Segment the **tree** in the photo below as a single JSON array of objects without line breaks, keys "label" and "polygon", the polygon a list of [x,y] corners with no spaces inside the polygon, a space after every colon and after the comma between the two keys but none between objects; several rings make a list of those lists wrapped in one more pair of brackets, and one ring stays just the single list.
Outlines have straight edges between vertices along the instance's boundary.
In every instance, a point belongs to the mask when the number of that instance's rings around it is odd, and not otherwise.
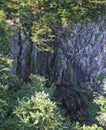
[{"label": "tree", "polygon": [[29,32],[30,32],[31,38],[31,40],[39,44],[37,45],[46,49],[47,49],[46,46],[48,42],[52,42],[52,41],[54,37],[58,32],[58,34],[62,33],[62,28],[67,26],[73,23],[80,23],[78,22],[85,24],[93,21],[95,22],[101,19],[105,14],[105,12],[106,2],[99,0],[55,0],[9,0],[6,2],[7,6],[7,7],[2,6],[7,14],[11,14],[11,15],[20,19],[20,24],[22,28],[23,28]]}]

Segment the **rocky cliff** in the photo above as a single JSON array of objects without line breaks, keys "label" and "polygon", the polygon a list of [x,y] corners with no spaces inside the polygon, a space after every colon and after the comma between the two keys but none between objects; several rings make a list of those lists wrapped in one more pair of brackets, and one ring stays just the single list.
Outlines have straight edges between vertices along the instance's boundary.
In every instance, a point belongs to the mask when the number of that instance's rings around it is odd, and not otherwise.
[{"label": "rocky cliff", "polygon": [[66,115],[70,115],[73,122],[74,121],[79,121],[82,123],[86,123],[91,124],[92,122],[93,121],[89,120],[89,115],[87,111],[87,108],[90,100],[92,100],[92,91],[97,91],[101,93],[105,93],[104,84],[106,80],[106,24],[103,20],[102,22],[98,24],[96,23],[92,23],[87,25],[75,24],[69,26],[67,30],[74,30],[71,32],[73,32],[70,36],[70,38],[65,38],[67,37],[57,35],[55,38],[54,42],[52,45],[53,50],[54,48],[54,53],[48,52],[38,52],[35,48],[36,45],[30,41],[30,35],[24,31],[17,31],[17,30],[14,25],[11,25],[12,28],[14,32],[14,35],[12,39],[11,47],[12,49],[11,54],[11,58],[13,61],[12,67],[10,73],[18,75],[24,80],[22,81],[26,81],[30,73],[40,74],[41,75],[46,77],[44,78],[48,79],[46,84],[50,84],[54,81],[57,86],[55,94],[55,98],[60,102],[62,108],[66,110]]},{"label": "rocky cliff", "polygon": [[35,44],[30,42],[30,38],[28,34],[23,31],[19,32],[15,32],[15,34],[12,40],[12,45],[11,59],[13,59],[13,64],[11,69],[11,73],[20,75],[23,80],[27,78],[30,73],[35,73],[40,74],[46,77],[49,81],[54,82],[59,85],[71,85],[79,87],[80,86],[86,88],[90,90],[98,90],[102,92],[103,85],[103,81],[104,83],[106,79],[106,24],[103,20],[101,23],[97,24],[98,23],[93,23],[85,25],[76,24],[72,25],[70,25],[68,29],[73,30],[74,33],[66,40],[61,36],[57,36],[53,44],[54,53],[52,54],[49,52],[38,52],[35,48]]}]

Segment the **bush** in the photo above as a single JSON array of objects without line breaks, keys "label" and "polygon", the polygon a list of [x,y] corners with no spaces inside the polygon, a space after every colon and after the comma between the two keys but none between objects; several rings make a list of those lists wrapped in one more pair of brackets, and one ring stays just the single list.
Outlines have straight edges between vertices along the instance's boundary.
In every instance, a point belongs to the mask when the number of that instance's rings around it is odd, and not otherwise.
[{"label": "bush", "polygon": [[90,126],[83,125],[81,128],[81,130],[103,130],[103,128],[102,127],[98,127],[95,123],[94,125]]},{"label": "bush", "polygon": [[[53,85],[49,88],[45,87],[45,84],[46,80],[42,77],[35,75],[30,75],[30,77],[29,77],[31,82],[27,83],[26,83],[17,90],[12,88],[8,90],[8,86],[0,85],[0,130],[46,130],[102,130],[102,128],[101,128],[96,125],[91,126],[87,126],[83,125],[82,127],[79,123],[72,123],[68,117],[66,118],[63,111],[58,107],[56,102],[54,101],[53,94],[55,90],[55,86]],[[104,108],[102,105],[101,108]]]},{"label": "bush", "polygon": [[20,123],[21,129],[26,130],[26,129],[31,130],[35,129],[42,130],[54,130],[61,129],[62,127],[62,122],[64,119],[61,114],[57,106],[56,107],[56,103],[51,101],[49,98],[48,94],[47,94],[43,91],[41,92],[34,93],[36,94],[30,97],[32,98],[24,98],[20,101],[19,102],[19,103],[14,112],[20,121]]},{"label": "bush", "polygon": [[8,74],[9,71],[11,66],[12,61],[7,57],[2,55],[1,53],[0,56],[0,83],[5,84],[7,84]]},{"label": "bush", "polygon": [[105,126],[106,120],[106,97],[97,93],[96,92],[95,97],[92,102],[90,102],[88,110],[89,110],[89,114],[92,120],[96,122],[97,123],[98,122],[101,126]]},{"label": "bush", "polygon": [[1,130],[19,130],[18,123],[18,121],[13,117],[8,117],[8,119],[7,117],[2,125]]},{"label": "bush", "polygon": [[45,78],[37,75],[32,75],[32,73],[29,77],[29,80],[30,78],[31,82],[25,83],[22,87],[21,85],[21,89],[20,89],[15,93],[16,97],[18,97],[20,99],[24,97],[32,97],[30,96],[35,94],[35,92],[40,92],[45,91],[43,92],[50,94],[48,96],[51,98],[53,98],[53,95],[55,90],[55,86],[53,83],[48,89],[45,85],[46,82]]},{"label": "bush", "polygon": [[0,119],[6,118],[5,117],[7,114],[8,109],[7,96],[6,92],[8,88],[8,87],[1,84],[0,85]]}]

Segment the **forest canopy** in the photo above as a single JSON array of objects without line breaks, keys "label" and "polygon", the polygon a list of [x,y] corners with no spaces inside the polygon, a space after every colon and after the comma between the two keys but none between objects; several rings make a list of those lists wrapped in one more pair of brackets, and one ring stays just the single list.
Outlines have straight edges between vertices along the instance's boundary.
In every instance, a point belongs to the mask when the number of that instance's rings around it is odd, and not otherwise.
[{"label": "forest canopy", "polygon": [[15,21],[17,21],[18,18],[18,23],[20,27],[26,30],[30,33],[31,37],[31,40],[39,44],[40,48],[42,45],[46,50],[46,43],[53,40],[53,39],[57,33],[61,33],[62,28],[67,26],[73,23],[83,23],[85,24],[89,22],[96,22],[100,20],[101,19],[103,19],[106,11],[106,2],[101,0],[56,0],[1,0],[0,4],[0,8],[8,18],[10,18]]}]

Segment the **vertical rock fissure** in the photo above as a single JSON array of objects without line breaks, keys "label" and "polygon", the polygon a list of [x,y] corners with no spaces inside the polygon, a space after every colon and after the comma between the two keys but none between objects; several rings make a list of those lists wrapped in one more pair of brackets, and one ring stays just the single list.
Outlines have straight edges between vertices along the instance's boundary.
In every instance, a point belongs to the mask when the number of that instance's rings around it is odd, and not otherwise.
[{"label": "vertical rock fissure", "polygon": [[22,72],[21,61],[22,47],[22,42],[21,35],[21,31],[19,31],[18,40],[18,44],[20,48],[18,53],[17,60],[17,66],[16,71],[17,73],[15,74],[20,75],[21,75]]}]

